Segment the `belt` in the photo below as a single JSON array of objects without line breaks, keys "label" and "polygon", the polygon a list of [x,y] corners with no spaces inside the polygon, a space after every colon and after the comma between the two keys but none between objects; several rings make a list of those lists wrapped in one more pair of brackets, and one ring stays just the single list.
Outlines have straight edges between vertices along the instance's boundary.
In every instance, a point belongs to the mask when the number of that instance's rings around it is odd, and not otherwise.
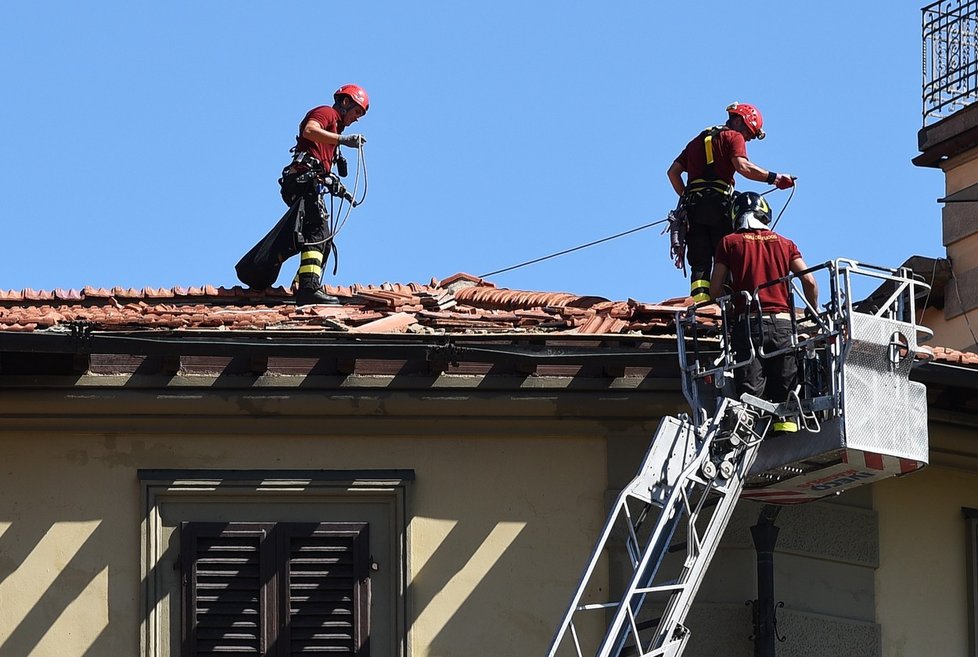
[{"label": "belt", "polygon": [[687,185],[686,190],[692,192],[708,190],[719,192],[725,195],[730,195],[733,190],[733,185],[723,180],[693,179]]},{"label": "belt", "polygon": [[[792,318],[792,314],[788,312],[763,312],[759,314],[763,318],[779,319],[784,320],[789,320]],[[738,322],[749,317],[756,317],[759,313],[740,313],[735,318]]]}]

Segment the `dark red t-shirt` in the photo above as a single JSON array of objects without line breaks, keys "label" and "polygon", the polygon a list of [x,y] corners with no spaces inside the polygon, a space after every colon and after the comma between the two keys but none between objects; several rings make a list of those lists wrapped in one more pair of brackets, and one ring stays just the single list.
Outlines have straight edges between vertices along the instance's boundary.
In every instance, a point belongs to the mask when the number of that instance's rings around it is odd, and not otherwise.
[{"label": "dark red t-shirt", "polygon": [[296,146],[296,152],[306,152],[317,158],[323,165],[328,173],[331,169],[332,163],[336,145],[325,145],[305,139],[301,135],[303,130],[310,119],[317,121],[324,130],[340,134],[340,117],[337,111],[330,106],[319,106],[309,111],[300,123]]},{"label": "dark red t-shirt", "polygon": [[[714,175],[716,179],[721,179],[733,185],[735,169],[733,163],[734,156],[747,158],[746,143],[742,134],[729,128],[723,128],[712,140],[712,144],[714,156]],[[706,152],[704,142],[704,137],[702,133],[690,141],[676,160],[688,174],[687,181],[703,178],[706,172]]]},{"label": "dark red t-shirt", "polygon": [[[789,275],[791,262],[802,257],[794,242],[769,230],[749,230],[730,234],[722,238],[715,255],[715,262],[724,264],[729,270],[734,293],[745,291],[752,293],[762,284]],[[788,304],[787,285],[774,285],[762,289],[758,294],[763,312],[787,312],[793,310]],[[735,293],[735,307],[738,312],[744,311],[743,297]]]}]

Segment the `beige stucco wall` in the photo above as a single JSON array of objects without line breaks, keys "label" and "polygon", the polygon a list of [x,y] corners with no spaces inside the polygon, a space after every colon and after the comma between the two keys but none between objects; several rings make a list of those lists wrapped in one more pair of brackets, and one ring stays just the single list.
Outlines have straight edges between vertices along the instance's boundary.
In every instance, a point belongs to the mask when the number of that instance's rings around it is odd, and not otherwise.
[{"label": "beige stucco wall", "polygon": [[879,515],[880,547],[880,566],[876,572],[877,602],[877,620],[882,625],[883,657],[916,657],[922,655],[949,657],[968,657],[968,629],[966,555],[966,523],[961,511],[962,507],[978,508],[978,473],[931,465],[919,473],[903,478],[887,480],[873,487],[875,507]]},{"label": "beige stucco wall", "polygon": [[966,272],[978,267],[978,233],[955,241],[947,245],[947,257],[952,261],[955,271]]},{"label": "beige stucco wall", "polygon": [[945,174],[945,190],[948,195],[952,194],[978,182],[978,152],[970,151],[954,157],[942,163],[941,167]]},{"label": "beige stucco wall", "polygon": [[[600,435],[525,435],[514,425],[511,437],[497,421],[496,435],[471,435],[444,419],[430,427],[430,437],[330,435],[247,435],[248,422],[240,423],[241,436],[228,426],[220,436],[166,433],[152,435],[35,433],[0,434],[0,655],[113,656],[139,654],[140,490],[137,468],[415,469],[408,507],[410,559],[410,637],[414,655],[543,654],[604,515],[606,480],[605,438]],[[193,420],[184,420],[184,430],[193,429]]]},{"label": "beige stucco wall", "polygon": [[[976,327],[970,326],[963,314],[945,320],[944,312],[940,311],[927,318],[924,323],[935,332],[933,344],[959,349],[969,349],[975,342],[972,332]],[[948,229],[946,224],[944,231],[945,240],[954,240],[946,244],[947,256],[952,264],[953,273],[957,276],[963,276],[978,269],[978,234],[953,231],[954,237],[948,237]],[[947,196],[978,183],[978,152],[970,151],[950,159],[941,166],[945,173],[945,189]],[[970,292],[967,288],[964,292],[958,291],[967,302],[970,298]],[[949,285],[947,289],[948,294],[955,288]],[[948,220],[945,214],[945,225]]]},{"label": "beige stucco wall", "polygon": [[921,323],[933,331],[933,338],[925,346],[933,345],[955,349],[966,349],[976,342],[971,334],[972,329],[978,330],[978,326],[969,326],[963,314],[945,321],[943,309],[935,308],[928,308]]}]

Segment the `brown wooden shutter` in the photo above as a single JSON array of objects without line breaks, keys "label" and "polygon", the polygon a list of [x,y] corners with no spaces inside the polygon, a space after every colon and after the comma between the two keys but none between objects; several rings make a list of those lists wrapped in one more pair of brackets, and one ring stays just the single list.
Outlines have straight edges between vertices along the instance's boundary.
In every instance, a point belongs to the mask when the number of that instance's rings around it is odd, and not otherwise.
[{"label": "brown wooden shutter", "polygon": [[285,630],[284,655],[295,656],[314,654],[365,657],[369,656],[370,559],[367,523],[280,524],[283,536],[280,545],[287,558],[283,589],[286,598],[283,602]]},{"label": "brown wooden shutter", "polygon": [[184,591],[183,654],[192,657],[218,655],[229,657],[264,655],[268,641],[269,613],[267,601],[269,581],[274,577],[272,542],[265,540],[275,525],[270,523],[183,523],[181,534],[181,560],[183,565]]},{"label": "brown wooden shutter", "polygon": [[181,558],[183,574],[183,655],[190,657],[286,657],[315,655],[369,657],[370,565],[368,523],[183,523],[181,530]]}]

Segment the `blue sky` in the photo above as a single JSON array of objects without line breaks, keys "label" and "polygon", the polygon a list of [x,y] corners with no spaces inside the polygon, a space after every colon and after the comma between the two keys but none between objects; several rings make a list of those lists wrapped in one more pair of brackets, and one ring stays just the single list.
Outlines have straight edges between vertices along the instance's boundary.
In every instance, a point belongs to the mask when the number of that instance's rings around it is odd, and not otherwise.
[{"label": "blue sky", "polygon": [[[114,286],[234,285],[234,264],[284,212],[276,182],[302,116],[345,82],[359,82],[371,95],[371,111],[354,129],[367,135],[368,196],[339,236],[340,270],[330,283],[426,282],[462,271],[478,275],[662,219],[677,201],[664,172],[685,143],[702,128],[725,120],[724,107],[733,100],[755,103],[764,114],[768,139],[749,143],[750,158],[761,166],[798,175],[799,187],[778,228],[798,243],[809,264],[843,256],[895,267],[911,255],[942,256],[940,212],[942,172],[912,166],[921,120],[921,2],[746,3],[741,14],[732,3],[584,2],[551,0],[478,2],[153,2],[31,0],[0,6],[0,126],[0,210],[6,230],[0,289]],[[656,301],[686,294],[689,284],[669,261],[667,239],[654,229],[491,278],[499,286]],[[290,283],[296,262],[287,262],[278,283]],[[767,196],[779,211],[788,192]],[[741,180],[738,189],[767,189]]]}]

